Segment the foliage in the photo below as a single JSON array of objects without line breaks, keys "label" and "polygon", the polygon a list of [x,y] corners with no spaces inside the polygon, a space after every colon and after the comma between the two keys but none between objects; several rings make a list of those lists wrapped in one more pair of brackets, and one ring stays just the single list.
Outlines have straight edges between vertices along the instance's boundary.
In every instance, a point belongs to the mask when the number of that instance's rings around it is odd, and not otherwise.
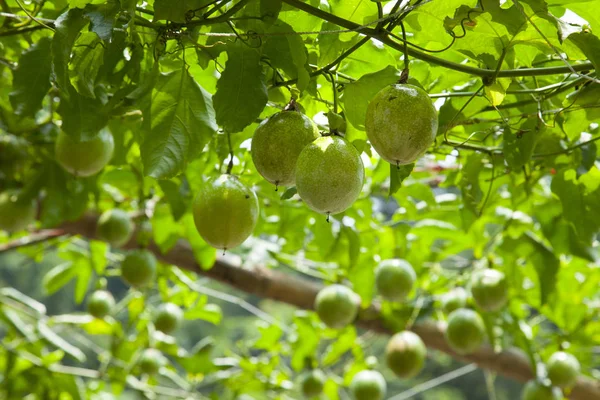
[{"label": "foliage", "polygon": [[[138,231],[127,247],[148,247],[160,259],[182,239],[189,243],[201,273],[235,258],[249,271],[258,264],[325,283],[344,283],[360,296],[363,312],[376,303],[387,328],[398,332],[426,320],[447,320],[439,305],[444,294],[454,287],[468,287],[472,271],[491,268],[503,271],[509,299],[507,306],[491,314],[479,310],[490,344],[498,351],[518,346],[527,354],[537,375],[544,379],[545,369],[536,367],[561,349],[577,357],[584,375],[596,377],[599,318],[598,232],[600,227],[600,174],[597,150],[600,91],[596,70],[600,65],[600,5],[597,1],[575,0],[416,0],[402,1],[309,0],[119,0],[0,0],[0,192],[19,190],[21,203],[37,202],[37,220],[28,228],[50,236],[35,241],[36,233],[0,231],[0,253],[19,246],[19,252],[35,262],[52,262],[41,283],[49,296],[67,288],[79,305],[96,290],[110,289],[121,272],[120,264],[127,253],[90,237],[62,236],[46,229],[71,226],[86,217],[117,208],[134,214]],[[384,363],[370,365],[369,336],[351,324],[338,332],[325,327],[314,313],[296,312],[285,325],[251,304],[198,282],[195,274],[155,260],[143,250],[137,250],[150,264],[139,286],[115,295],[117,303],[111,315],[99,320],[83,312],[53,314],[52,308],[11,287],[0,288],[1,351],[0,374],[2,397],[88,398],[131,390],[151,396],[234,399],[243,394],[261,398],[298,398],[297,376],[315,366],[326,374],[322,398],[344,399],[355,374],[373,368],[385,371]],[[365,177],[361,194],[347,210],[328,218],[309,209],[292,186],[279,192],[256,171],[250,152],[252,135],[261,121],[284,108],[291,97],[324,134],[340,135],[360,153]],[[381,159],[366,139],[365,118],[370,98],[401,78],[427,92],[439,114],[437,137],[425,155],[412,164],[397,167]],[[244,186],[256,192],[261,210],[252,237],[223,256],[198,235],[192,214],[193,197],[207,180],[228,172],[228,165]],[[214,298],[251,310],[256,315],[240,334],[246,339],[215,351],[210,337],[190,345],[153,329],[153,315],[159,304],[169,302],[184,310],[184,319],[225,327],[230,316],[214,304]],[[60,134],[79,146],[93,141],[108,130],[114,139],[113,157],[103,171],[86,177],[70,175],[57,160],[54,148]],[[379,261],[402,258],[413,266],[417,277],[412,291],[402,303],[383,300],[375,291],[375,268]],[[158,358],[156,375],[144,374],[138,362],[144,352]],[[395,117],[408,121],[414,116],[405,111]],[[394,380],[387,370],[388,394]],[[88,352],[76,337],[96,350]],[[78,152],[71,161],[86,161]],[[31,236],[28,247],[18,239]]]}]

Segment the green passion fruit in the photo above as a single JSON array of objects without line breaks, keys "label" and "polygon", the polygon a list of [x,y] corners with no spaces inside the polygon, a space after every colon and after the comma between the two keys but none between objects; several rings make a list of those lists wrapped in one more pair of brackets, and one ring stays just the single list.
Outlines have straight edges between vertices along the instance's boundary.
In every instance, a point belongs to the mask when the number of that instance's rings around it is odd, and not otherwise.
[{"label": "green passion fruit", "polygon": [[91,294],[90,298],[89,298],[87,307],[90,314],[96,318],[101,319],[110,314],[115,305],[115,301],[113,296],[110,292],[103,290],[97,290]]},{"label": "green passion fruit", "polygon": [[141,372],[149,375],[153,375],[157,373],[160,369],[162,367],[166,365],[167,361],[161,352],[155,349],[145,349],[141,355],[139,359],[137,364],[140,368]]},{"label": "green passion fruit", "polygon": [[483,310],[487,312],[494,312],[500,310],[507,304],[508,298],[508,288],[505,276],[502,272],[491,269],[487,269],[474,272],[471,279],[471,293],[476,304]]},{"label": "green passion fruit", "polygon": [[552,383],[554,385],[561,388],[569,388],[576,384],[577,378],[580,373],[580,364],[576,357],[565,352],[560,351],[551,355],[546,365],[548,377]]},{"label": "green passion fruit", "polygon": [[254,164],[258,172],[268,181],[277,186],[287,186],[295,184],[296,166],[297,159],[304,147],[319,137],[319,132],[315,123],[302,113],[295,111],[282,111],[267,118],[258,126],[252,138],[251,153]]},{"label": "green passion fruit", "polygon": [[337,136],[325,136],[317,139],[305,147],[298,158],[296,169],[296,185],[298,194],[311,209],[327,215],[341,213],[351,206],[360,194],[364,180],[364,167],[359,153],[353,145],[342,138]]},{"label": "green passion fruit", "polygon": [[445,314],[449,314],[453,311],[460,308],[464,308],[467,304],[468,298],[468,293],[463,287],[457,287],[442,295],[441,302],[442,309]]},{"label": "green passion fruit", "polygon": [[130,240],[133,233],[134,227],[133,221],[128,213],[120,209],[112,209],[104,212],[98,220],[97,229],[97,234],[99,238],[107,242],[113,246],[118,247],[122,246]]},{"label": "green passion fruit", "polygon": [[543,383],[537,380],[531,380],[525,385],[521,394],[521,400],[560,400],[563,398],[560,392],[557,388],[543,384]]},{"label": "green passion fruit", "polygon": [[241,182],[234,176],[227,173],[203,184],[198,193],[193,205],[193,214],[196,227],[199,233],[206,242],[216,248],[225,250],[233,248],[241,244],[251,235],[258,220],[259,204],[255,193]]},{"label": "green passion fruit", "polygon": [[321,370],[316,369],[314,370],[308,371],[301,375],[300,380],[301,390],[303,394],[306,398],[310,398],[315,397],[321,394],[324,388],[326,378]]},{"label": "green passion fruit", "polygon": [[408,331],[402,331],[392,336],[387,345],[385,354],[387,366],[399,377],[404,378],[410,378],[415,376],[423,369],[427,351],[423,342],[419,336],[412,332]]},{"label": "green passion fruit", "polygon": [[335,329],[340,329],[348,325],[353,322],[357,315],[360,303],[360,296],[347,287],[339,284],[333,284],[320,290],[315,299],[315,309],[322,322],[329,327]]},{"label": "green passion fruit", "polygon": [[164,303],[159,306],[155,312],[154,323],[156,330],[160,331],[166,334],[170,334],[178,328],[181,323],[183,319],[183,311],[176,304],[170,303]]},{"label": "green passion fruit", "polygon": [[416,278],[415,271],[407,261],[399,259],[390,259],[381,262],[376,269],[375,274],[376,285],[378,293],[384,298],[391,301],[400,301],[406,298],[412,289]]},{"label": "green passion fruit", "polygon": [[364,370],[357,373],[352,379],[350,386],[350,390],[354,399],[355,400],[382,400],[385,396],[387,390],[387,386],[384,377],[378,371],[372,370]]},{"label": "green passion fruit", "polygon": [[157,267],[157,262],[155,256],[150,251],[142,249],[137,249],[127,253],[121,264],[121,276],[124,281],[133,286],[139,287],[147,285],[154,279]]},{"label": "green passion fruit", "polygon": [[446,332],[446,339],[451,348],[459,354],[468,354],[472,353],[482,345],[485,337],[485,326],[482,318],[478,313],[470,309],[460,308],[449,314]]},{"label": "green passion fruit", "polygon": [[0,230],[11,232],[23,230],[36,219],[36,203],[34,199],[27,200],[21,196],[21,192],[17,190],[8,190],[0,193]]},{"label": "green passion fruit", "polygon": [[77,142],[72,139],[62,131],[59,134],[55,144],[55,156],[57,161],[65,170],[74,175],[84,177],[90,176],[95,174],[102,170],[108,163],[113,155],[114,147],[114,140],[112,135],[109,130],[105,128],[100,131],[91,141]]},{"label": "green passion fruit", "polygon": [[385,87],[377,93],[368,105],[365,123],[366,132],[371,144],[379,155],[388,162],[395,165],[403,165],[412,163],[423,154],[431,145],[436,137],[438,126],[438,115],[427,93],[422,89],[416,86],[408,84],[396,84]]}]

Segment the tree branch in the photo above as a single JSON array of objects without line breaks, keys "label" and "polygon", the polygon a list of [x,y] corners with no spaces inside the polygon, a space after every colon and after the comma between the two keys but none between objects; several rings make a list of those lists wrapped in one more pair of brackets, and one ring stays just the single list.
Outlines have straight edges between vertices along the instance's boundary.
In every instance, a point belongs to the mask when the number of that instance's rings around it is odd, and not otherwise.
[{"label": "tree branch", "polygon": [[[162,261],[213,279],[250,294],[283,302],[304,309],[313,309],[314,299],[321,287],[319,283],[271,269],[256,267],[251,269],[234,265],[228,261],[226,257],[219,257],[211,269],[206,270],[197,264],[189,244],[181,239],[169,252],[162,254],[156,244],[152,243],[149,248]],[[427,347],[444,352],[459,360],[469,363],[475,363],[480,367],[523,382],[533,378],[533,373],[527,357],[521,350],[513,348],[496,353],[489,345],[483,346],[473,354],[464,356],[456,353],[449,347],[444,337],[445,323],[433,321],[415,323],[411,329],[422,338]],[[357,320],[357,326],[387,335],[394,333],[385,324],[380,315],[379,307],[375,305],[361,312]],[[77,221],[65,223],[59,228],[66,233],[78,234],[91,239],[95,237],[97,216],[89,214]],[[600,398],[600,383],[587,377],[581,376],[571,393],[571,400],[591,400]],[[137,247],[134,239],[125,248]]]},{"label": "tree branch", "polygon": [[[531,76],[548,75],[569,73],[573,70],[577,72],[594,70],[593,63],[589,62],[573,65],[570,67],[566,66],[534,68],[525,68],[509,70],[501,70],[496,74],[495,70],[479,68],[452,62],[409,47],[408,54],[415,58],[458,71],[482,77],[508,77]],[[341,18],[312,6],[299,0],[282,0],[286,3],[296,8],[335,24],[346,29],[354,30],[367,36],[378,40],[392,48],[403,52],[403,44],[395,42],[387,36],[387,32],[378,32],[377,30],[362,26],[354,22]]]}]

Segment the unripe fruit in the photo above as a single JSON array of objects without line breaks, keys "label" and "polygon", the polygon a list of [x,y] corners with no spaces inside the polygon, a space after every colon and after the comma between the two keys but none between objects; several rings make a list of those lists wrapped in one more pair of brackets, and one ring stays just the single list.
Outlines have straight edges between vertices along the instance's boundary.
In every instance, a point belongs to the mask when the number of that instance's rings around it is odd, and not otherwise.
[{"label": "unripe fruit", "polygon": [[329,327],[335,329],[340,329],[353,322],[357,315],[360,303],[360,298],[357,294],[347,287],[339,284],[334,284],[321,289],[317,295],[315,301],[315,310],[322,321]]},{"label": "unripe fruit", "polygon": [[442,309],[444,313],[449,314],[453,311],[460,308],[464,308],[466,306],[468,298],[468,293],[464,288],[460,287],[456,287],[443,295],[441,301]]},{"label": "unripe fruit", "polygon": [[96,318],[101,319],[110,314],[115,306],[115,301],[113,296],[110,292],[103,290],[97,290],[91,294],[87,305],[89,313]]},{"label": "unripe fruit", "polygon": [[55,156],[58,163],[66,170],[70,173],[77,176],[86,177],[96,174],[106,166],[112,157],[114,149],[114,142],[113,137],[108,129],[102,129],[92,140],[84,142],[76,142],[61,130],[55,144]]},{"label": "unripe fruit", "polygon": [[483,310],[489,312],[494,312],[500,310],[507,304],[508,298],[508,288],[505,276],[502,272],[491,269],[487,269],[474,272],[471,279],[471,293],[476,304]]},{"label": "unripe fruit", "polygon": [[121,276],[126,282],[133,286],[144,286],[150,283],[155,277],[157,267],[157,263],[156,259],[152,253],[146,250],[139,249],[128,252],[121,264]]},{"label": "unripe fruit", "polygon": [[311,119],[298,111],[282,111],[267,118],[258,126],[252,139],[251,152],[253,161],[257,170],[267,181],[278,186],[286,186],[295,184],[296,164],[299,155],[304,147],[319,137],[319,132],[317,127]]},{"label": "unripe fruit", "polygon": [[354,146],[341,137],[335,136],[325,136],[317,139],[306,146],[299,156],[296,168],[296,185],[299,196],[311,209],[324,214],[336,214],[344,211],[351,206],[358,197],[362,189],[364,178],[364,167],[359,153]]},{"label": "unripe fruit", "polygon": [[422,369],[424,364],[427,351],[425,346],[420,337],[414,333],[409,331],[405,331],[395,334],[389,341],[386,348],[386,361],[387,365],[398,377],[405,378],[410,378],[416,376]]},{"label": "unripe fruit", "polygon": [[462,308],[454,311],[449,315],[446,333],[446,339],[451,348],[459,354],[468,354],[473,352],[481,346],[485,337],[485,326],[482,317],[474,311],[469,309]]},{"label": "unripe fruit", "polygon": [[154,325],[157,330],[162,332],[168,334],[174,331],[178,328],[181,323],[183,319],[183,311],[176,305],[172,303],[164,303],[159,306],[156,311],[154,319]]},{"label": "unripe fruit", "polygon": [[141,355],[138,361],[138,365],[142,373],[153,375],[157,373],[162,366],[166,365],[166,359],[159,350],[153,349],[145,349]]},{"label": "unripe fruit", "polygon": [[193,205],[193,214],[196,227],[203,239],[213,247],[224,250],[233,248],[241,244],[251,235],[258,220],[259,208],[258,200],[255,193],[238,180],[236,176],[225,174],[203,184],[198,193]]},{"label": "unripe fruit", "polygon": [[555,387],[547,386],[536,380],[530,380],[525,386],[522,392],[521,396],[521,400],[561,400],[562,396],[559,390]]},{"label": "unripe fruit", "polygon": [[394,301],[401,301],[410,293],[416,279],[415,271],[407,261],[399,259],[390,259],[381,262],[376,269],[375,273],[376,285],[378,293],[387,300]]},{"label": "unripe fruit", "polygon": [[384,88],[378,92],[368,105],[365,123],[366,132],[371,144],[379,155],[385,160],[394,165],[410,164],[422,155],[431,145],[436,137],[438,126],[438,117],[437,112],[425,91],[416,86],[408,84],[395,84]]},{"label": "unripe fruit", "polygon": [[312,370],[303,374],[300,378],[301,390],[303,394],[306,398],[311,398],[317,396],[321,394],[324,388],[326,378],[322,371],[318,370]]},{"label": "unripe fruit", "polygon": [[35,220],[36,212],[36,205],[35,200],[31,200],[27,201],[19,199],[20,192],[15,190],[7,190],[7,191],[0,193],[0,230],[11,232],[23,230],[31,223]]},{"label": "unripe fruit", "polygon": [[134,225],[129,214],[125,211],[118,209],[112,209],[104,212],[98,220],[97,230],[97,234],[99,238],[107,242],[113,246],[119,247],[127,243],[130,239],[133,233]]},{"label": "unripe fruit", "polygon": [[547,369],[548,377],[552,383],[554,385],[561,388],[569,388],[575,385],[578,376],[580,372],[580,364],[577,359],[577,358],[570,354],[560,351],[551,355],[546,365]]},{"label": "unripe fruit", "polygon": [[350,390],[354,399],[355,400],[381,400],[385,397],[387,386],[384,378],[378,371],[372,370],[364,370],[357,373],[353,378],[350,385]]}]

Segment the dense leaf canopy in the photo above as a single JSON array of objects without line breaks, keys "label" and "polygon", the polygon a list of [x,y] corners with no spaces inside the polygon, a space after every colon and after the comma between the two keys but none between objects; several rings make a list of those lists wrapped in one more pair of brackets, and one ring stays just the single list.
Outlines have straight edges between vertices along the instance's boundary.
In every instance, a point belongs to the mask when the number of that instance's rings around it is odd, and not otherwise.
[{"label": "dense leaf canopy", "polygon": [[[304,0],[0,0],[0,193],[0,224],[14,232],[0,231],[0,264],[13,265],[16,256],[51,266],[42,279],[44,294],[24,293],[8,286],[15,278],[1,278],[0,301],[0,393],[8,398],[88,398],[127,390],[158,398],[277,399],[299,398],[298,377],[314,366],[325,371],[324,398],[347,399],[353,376],[369,367],[385,373],[390,398],[394,380],[368,328],[391,334],[408,328],[421,336],[426,345],[524,382],[537,375],[546,384],[545,362],[560,349],[577,357],[583,376],[563,394],[578,399],[599,399],[597,348],[600,344],[599,293],[600,164],[597,150],[600,116],[600,2],[594,0],[406,0],[402,1]],[[364,185],[358,199],[343,213],[326,216],[311,210],[293,187],[276,187],[258,174],[250,153],[252,135],[261,121],[287,107],[298,109],[315,122],[323,135],[340,135],[359,152],[364,168]],[[423,88],[438,111],[438,133],[432,145],[414,164],[392,165],[380,158],[365,135],[368,102],[382,89],[399,81]],[[207,180],[228,172],[257,194],[260,211],[251,238],[223,254],[206,243],[198,233],[192,213],[194,197]],[[485,298],[466,299],[484,321],[487,345],[471,354],[459,354],[444,343],[443,296],[457,286],[470,290],[472,272],[488,268],[502,271],[508,298],[484,307]],[[197,275],[205,275],[252,294],[310,309],[318,285],[345,284],[361,297],[358,325],[327,329],[314,312],[293,312],[273,304],[241,299],[243,292],[210,286]],[[123,289],[119,276],[126,251],[98,239],[92,220],[113,207],[129,212],[138,228],[125,249],[138,248],[133,255],[143,260],[151,285]],[[388,301],[376,293],[376,266],[394,257],[407,261],[417,274],[411,293],[399,301]],[[185,327],[199,320],[220,326],[211,339],[195,331],[185,342],[155,329],[155,311],[168,302]],[[79,165],[103,154],[81,150],[107,132],[112,135],[115,153],[99,173],[70,173],[64,163]],[[115,309],[105,318],[94,318],[81,308],[95,289],[113,290],[116,302],[98,306]],[[253,316],[228,344],[213,349],[228,320],[241,307]],[[38,301],[67,288],[77,308],[56,314]],[[59,133],[72,143],[71,154],[57,159]],[[411,121],[419,116],[410,108],[393,115],[392,120]],[[485,374],[491,392],[495,374]],[[12,268],[0,277],[20,273]],[[32,201],[38,210],[31,219]],[[223,312],[214,302],[228,305]]]}]

